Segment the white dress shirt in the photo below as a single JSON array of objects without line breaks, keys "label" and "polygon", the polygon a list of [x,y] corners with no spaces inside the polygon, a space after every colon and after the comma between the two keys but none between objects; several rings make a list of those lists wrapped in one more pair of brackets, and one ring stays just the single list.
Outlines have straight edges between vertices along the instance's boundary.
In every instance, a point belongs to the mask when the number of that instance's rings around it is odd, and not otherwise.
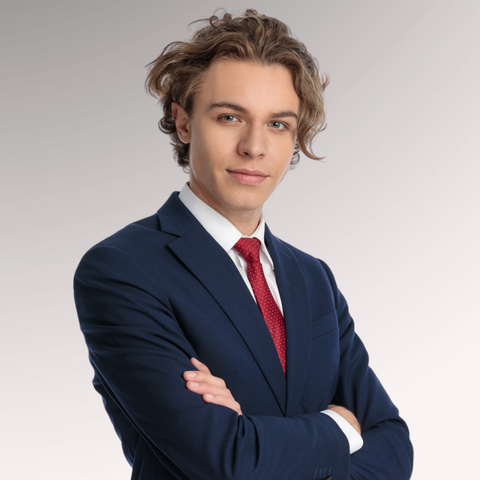
[{"label": "white dress shirt", "polygon": [[[256,302],[255,296],[247,276],[247,264],[244,258],[233,248],[240,238],[244,237],[231,222],[196,196],[186,183],[178,196],[181,201],[207,231],[228,254],[238,269],[249,290]],[[283,315],[283,309],[274,271],[274,265],[264,241],[265,224],[264,215],[262,214],[259,224],[255,232],[247,238],[256,238],[261,242],[260,259],[265,276],[273,297]],[[321,412],[331,417],[341,429],[348,439],[351,454],[360,449],[363,445],[362,437],[358,433],[342,416],[331,410],[326,410]]]}]

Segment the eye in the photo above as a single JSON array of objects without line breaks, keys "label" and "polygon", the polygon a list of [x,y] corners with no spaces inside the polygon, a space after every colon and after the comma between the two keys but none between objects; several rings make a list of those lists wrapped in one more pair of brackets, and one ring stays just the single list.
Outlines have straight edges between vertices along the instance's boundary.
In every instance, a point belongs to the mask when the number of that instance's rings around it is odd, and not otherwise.
[{"label": "eye", "polygon": [[238,121],[238,118],[232,115],[225,115],[221,117],[220,118],[220,119],[226,122],[230,123],[236,121]]},{"label": "eye", "polygon": [[274,121],[269,123],[269,126],[271,126],[275,129],[282,130],[286,130],[287,128],[287,127],[284,123],[276,121]]}]

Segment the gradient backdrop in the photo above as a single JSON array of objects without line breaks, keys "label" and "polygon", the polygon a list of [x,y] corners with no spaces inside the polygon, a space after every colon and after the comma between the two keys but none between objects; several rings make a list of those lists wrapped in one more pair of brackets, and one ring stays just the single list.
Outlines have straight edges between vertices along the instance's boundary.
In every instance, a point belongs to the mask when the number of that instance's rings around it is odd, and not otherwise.
[{"label": "gradient backdrop", "polygon": [[7,479],[90,480],[129,479],[130,469],[98,396],[91,387],[92,372],[73,303],[72,276],[83,253],[95,243],[133,221],[156,212],[173,190],[180,189],[188,177],[172,161],[169,140],[156,129],[161,110],[143,89],[147,63],[153,60],[168,42],[189,38],[188,22],[211,15],[217,6],[240,11],[249,6],[285,21],[318,59],[321,69],[332,77],[327,91],[328,129],[316,140],[315,151],[327,158],[319,163],[303,157],[266,206],[267,221],[276,235],[327,261],[347,299],[359,333],[370,351],[371,363],[410,426],[416,453],[414,480],[472,478],[478,473],[479,395],[479,206],[480,152],[479,91],[480,2],[435,0],[253,1],[68,0],[22,1],[1,1],[0,43],[2,51],[1,126],[1,314],[0,477]]}]

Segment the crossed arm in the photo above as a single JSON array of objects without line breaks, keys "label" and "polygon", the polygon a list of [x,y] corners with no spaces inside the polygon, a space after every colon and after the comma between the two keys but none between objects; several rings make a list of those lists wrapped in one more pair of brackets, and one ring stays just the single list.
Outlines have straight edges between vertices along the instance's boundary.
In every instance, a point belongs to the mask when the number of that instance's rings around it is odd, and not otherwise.
[{"label": "crossed arm", "polygon": [[[132,459],[139,438],[148,445],[151,462],[178,479],[191,478],[311,478],[313,472],[331,469],[337,478],[360,480],[369,478],[405,480],[410,477],[412,453],[408,438],[408,431],[373,373],[368,368],[368,355],[355,334],[345,301],[339,296],[336,301],[340,340],[339,345],[340,367],[335,394],[330,401],[354,410],[362,420],[364,447],[350,456],[346,438],[332,419],[318,412],[297,414],[287,417],[264,414],[242,414],[241,407],[228,391],[222,379],[212,376],[207,367],[188,360],[198,354],[186,337],[172,306],[177,291],[170,288],[168,296],[146,265],[139,263],[134,256],[112,247],[96,247],[85,256],[76,274],[75,293],[80,322],[96,374],[96,388],[104,397],[106,407],[127,451]],[[343,416],[349,412],[341,407],[331,407]],[[217,324],[207,324],[212,334],[217,332]],[[184,328],[196,329],[196,325],[188,324],[184,317]],[[177,302],[177,310],[184,304]]]},{"label": "crossed arm", "polygon": [[[184,372],[183,377],[185,380],[187,389],[202,396],[202,399],[207,403],[211,403],[224,406],[233,410],[239,415],[242,415],[241,405],[234,399],[232,394],[226,385],[223,379],[213,376],[207,366],[195,358],[191,358],[191,362],[198,370]],[[361,426],[354,414],[344,407],[335,405],[329,405],[328,409],[337,413],[341,416],[361,435]]]}]

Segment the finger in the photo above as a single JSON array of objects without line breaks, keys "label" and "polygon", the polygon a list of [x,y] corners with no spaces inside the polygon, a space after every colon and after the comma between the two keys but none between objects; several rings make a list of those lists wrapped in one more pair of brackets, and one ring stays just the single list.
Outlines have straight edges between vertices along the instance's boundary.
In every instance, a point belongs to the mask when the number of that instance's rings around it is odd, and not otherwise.
[{"label": "finger", "polygon": [[203,394],[222,395],[233,399],[231,392],[227,388],[208,384],[200,383],[193,381],[186,381],[186,387],[191,391],[203,395]]},{"label": "finger", "polygon": [[217,405],[221,405],[231,409],[235,411],[240,415],[242,415],[240,404],[231,397],[227,397],[223,395],[205,394],[201,396],[206,403],[212,403]]},{"label": "finger", "polygon": [[207,373],[210,373],[210,371],[206,365],[201,362],[197,359],[193,357],[190,360],[193,365],[200,371]]},{"label": "finger", "polygon": [[223,379],[214,376],[209,373],[202,372],[198,371],[188,371],[183,373],[183,378],[187,381],[193,381],[199,383],[203,383],[207,384],[221,387],[225,387],[225,383]]},{"label": "finger", "polygon": [[196,371],[193,372],[184,372],[183,379],[189,382],[194,382],[207,385],[211,385],[213,387],[226,388],[225,382],[221,378],[215,377],[212,375]]}]

